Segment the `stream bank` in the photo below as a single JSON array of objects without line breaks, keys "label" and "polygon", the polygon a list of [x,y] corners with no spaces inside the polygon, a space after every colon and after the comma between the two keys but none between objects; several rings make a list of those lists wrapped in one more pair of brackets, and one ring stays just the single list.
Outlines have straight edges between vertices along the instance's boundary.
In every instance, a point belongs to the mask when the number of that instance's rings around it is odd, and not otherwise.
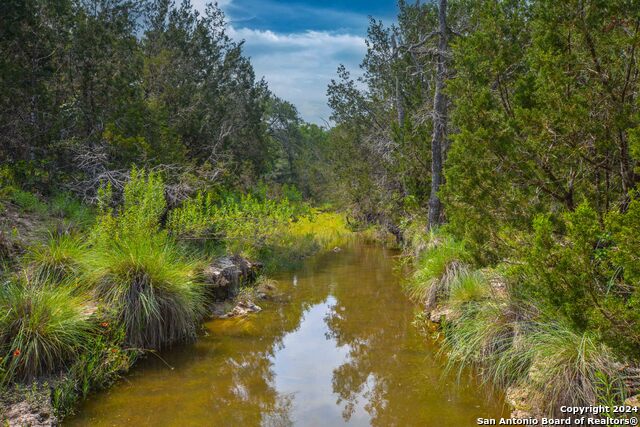
[{"label": "stream bank", "polygon": [[[260,310],[255,305],[246,301],[240,301],[235,307],[232,303],[242,287],[249,285],[256,281],[263,266],[260,262],[252,262],[245,258],[236,255],[218,258],[203,270],[203,282],[206,290],[208,315],[206,319],[224,316],[228,317],[245,315],[251,312]],[[55,391],[58,383],[63,382],[62,378],[53,377],[46,379],[40,379],[29,386],[24,386],[15,389],[8,393],[0,399],[0,414],[2,422],[12,427],[47,427],[59,425],[59,421],[55,414],[53,402]],[[123,366],[123,375],[133,365]]]}]

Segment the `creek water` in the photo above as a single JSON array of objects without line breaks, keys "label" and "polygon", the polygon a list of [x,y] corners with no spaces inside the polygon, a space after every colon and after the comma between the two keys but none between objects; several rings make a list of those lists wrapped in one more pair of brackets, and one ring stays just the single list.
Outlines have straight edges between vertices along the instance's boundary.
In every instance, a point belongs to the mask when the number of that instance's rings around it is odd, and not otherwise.
[{"label": "creek water", "polygon": [[263,311],[245,318],[211,320],[204,325],[206,333],[195,343],[172,348],[156,357],[152,355],[137,364],[126,377],[109,390],[92,395],[64,425],[75,426],[331,426],[347,425],[463,427],[477,425],[476,419],[509,416],[502,397],[474,380],[471,375],[445,375],[437,343],[421,334],[412,324],[417,309],[403,294],[395,268],[395,252],[376,245],[353,243],[339,251],[310,258],[298,270],[273,275],[278,282],[278,295],[272,301],[260,301]]}]

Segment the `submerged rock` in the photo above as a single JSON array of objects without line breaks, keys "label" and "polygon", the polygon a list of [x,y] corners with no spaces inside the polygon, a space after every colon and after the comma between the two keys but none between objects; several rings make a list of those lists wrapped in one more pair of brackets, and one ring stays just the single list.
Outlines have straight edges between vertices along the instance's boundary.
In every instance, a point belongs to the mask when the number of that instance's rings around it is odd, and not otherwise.
[{"label": "submerged rock", "polygon": [[263,309],[250,301],[240,301],[232,310],[218,317],[223,318],[227,318],[240,317],[245,316],[251,313],[259,312]]}]

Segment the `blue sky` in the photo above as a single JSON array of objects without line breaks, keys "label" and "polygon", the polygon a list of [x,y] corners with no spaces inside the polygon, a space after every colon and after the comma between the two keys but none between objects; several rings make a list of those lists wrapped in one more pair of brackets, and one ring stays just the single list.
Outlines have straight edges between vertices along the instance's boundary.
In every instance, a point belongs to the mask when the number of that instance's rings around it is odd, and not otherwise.
[{"label": "blue sky", "polygon": [[[245,39],[245,53],[250,56],[258,78],[264,76],[272,91],[278,96],[295,104],[303,118],[308,121],[320,124],[329,119],[330,110],[326,104],[326,87],[341,62],[355,72],[366,51],[365,39],[369,16],[389,22],[394,20],[396,12],[396,0],[331,0],[321,1],[301,0],[297,1],[277,0],[217,0],[225,12],[230,25],[230,35],[237,40]],[[195,7],[203,11],[205,0],[191,0]]]}]

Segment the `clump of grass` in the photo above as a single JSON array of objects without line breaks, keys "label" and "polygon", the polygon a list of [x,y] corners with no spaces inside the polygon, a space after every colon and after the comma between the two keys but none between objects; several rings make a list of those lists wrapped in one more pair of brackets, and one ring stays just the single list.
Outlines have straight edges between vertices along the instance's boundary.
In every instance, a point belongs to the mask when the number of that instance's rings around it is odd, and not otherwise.
[{"label": "clump of grass", "polygon": [[528,376],[534,388],[538,390],[544,398],[546,412],[556,414],[558,408],[564,405],[573,406],[598,405],[600,392],[599,387],[603,376],[612,379],[619,375],[614,357],[609,349],[599,341],[597,337],[589,332],[577,333],[569,327],[559,322],[550,322],[539,325],[535,331],[527,335],[528,346],[532,359],[532,365]]},{"label": "clump of grass", "polygon": [[85,244],[77,237],[66,233],[57,235],[51,235],[47,244],[39,245],[32,248],[27,257],[31,265],[32,273],[37,280],[41,280],[44,278],[57,283],[70,278],[78,276],[81,271],[82,259],[85,255],[87,248]]},{"label": "clump of grass", "polygon": [[161,242],[157,239],[134,238],[121,239],[110,245],[95,248],[88,260],[90,282],[94,284],[97,295],[109,306],[116,310],[118,319],[125,327],[127,343],[132,346],[155,349],[174,342],[195,337],[197,324],[202,315],[204,304],[203,287],[196,280],[197,264],[182,257],[175,245],[168,241]]},{"label": "clump of grass", "polygon": [[431,310],[436,304],[438,297],[445,297],[449,294],[450,286],[457,276],[467,270],[466,261],[468,257],[463,244],[449,237],[440,237],[434,234],[430,239],[430,244],[424,251],[418,262],[418,267],[412,279],[407,285],[409,295],[415,299],[424,302],[427,310]]},{"label": "clump of grass", "polygon": [[86,299],[73,294],[69,288],[62,286],[48,286],[40,283],[25,281],[12,282],[5,284],[0,292],[0,332],[0,351],[5,369],[5,381],[15,377],[22,379],[30,379],[52,372],[66,362],[75,358],[83,349],[92,329],[86,310]]},{"label": "clump of grass", "polygon": [[50,203],[50,211],[52,215],[57,216],[70,222],[82,228],[89,226],[94,220],[95,216],[90,207],[82,203],[77,199],[68,193],[59,193],[53,197]]},{"label": "clump of grass", "polygon": [[36,195],[30,192],[22,190],[17,188],[11,187],[9,194],[10,201],[12,202],[20,208],[25,212],[30,213],[43,214],[47,212],[48,208],[46,204]]},{"label": "clump of grass", "polygon": [[452,279],[449,289],[449,304],[453,309],[458,311],[463,309],[466,304],[477,302],[484,300],[492,294],[486,277],[479,271],[469,271],[463,270]]},{"label": "clump of grass", "polygon": [[529,365],[527,360],[514,352],[514,346],[515,338],[520,328],[516,322],[517,316],[515,310],[506,303],[487,300],[469,302],[465,308],[459,316],[446,325],[445,342],[445,347],[450,357],[448,369],[458,366],[460,374],[465,367],[476,365],[482,366],[482,375],[485,379],[501,385],[510,385],[526,375]]},{"label": "clump of grass", "polygon": [[448,369],[458,367],[460,374],[465,367],[477,366],[483,379],[503,387],[518,385],[533,390],[539,401],[540,409],[550,415],[559,415],[556,410],[563,405],[576,406],[594,405],[600,401],[600,386],[603,376],[618,384],[616,363],[611,351],[590,333],[578,333],[559,321],[546,320],[533,308],[529,308],[508,299],[488,298],[487,290],[479,290],[477,281],[467,279],[463,276],[452,284],[450,303],[458,308],[456,314],[445,326],[445,350],[449,356]]}]

